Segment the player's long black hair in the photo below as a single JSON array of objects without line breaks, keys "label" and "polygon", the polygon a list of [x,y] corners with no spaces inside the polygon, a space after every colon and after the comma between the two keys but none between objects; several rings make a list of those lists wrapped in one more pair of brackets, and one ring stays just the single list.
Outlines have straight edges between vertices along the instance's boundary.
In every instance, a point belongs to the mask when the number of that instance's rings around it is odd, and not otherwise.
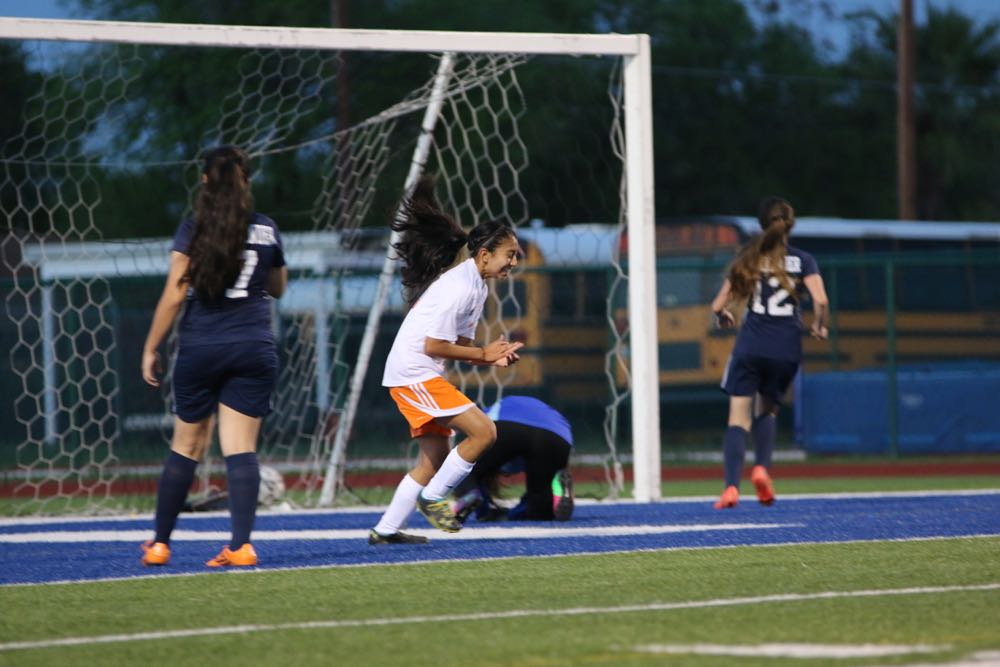
[{"label": "player's long black hair", "polygon": [[491,252],[508,238],[515,236],[514,228],[505,221],[493,221],[481,223],[467,233],[462,228],[451,216],[441,210],[434,193],[434,179],[426,175],[419,180],[411,196],[403,203],[403,215],[391,222],[391,229],[401,234],[400,240],[392,245],[403,264],[400,272],[403,284],[406,289],[408,302],[412,305],[435,279],[455,262],[458,253],[465,245],[473,258],[482,247]]},{"label": "player's long black hair", "polygon": [[226,289],[234,283],[242,267],[248,228],[251,219],[253,203],[249,183],[250,173],[249,156],[242,150],[232,146],[220,146],[209,151],[204,155],[203,172],[204,177],[194,208],[194,229],[189,250],[189,265],[186,277],[200,301],[216,304],[222,297]]},{"label": "player's long black hair", "polygon": [[729,268],[727,276],[730,282],[731,295],[735,301],[745,301],[752,293],[764,267],[773,274],[792,298],[796,298],[796,291],[785,269],[785,259],[788,236],[795,223],[794,209],[788,201],[779,197],[768,197],[761,201],[758,212],[758,221],[763,231],[748,242],[739,252]]}]

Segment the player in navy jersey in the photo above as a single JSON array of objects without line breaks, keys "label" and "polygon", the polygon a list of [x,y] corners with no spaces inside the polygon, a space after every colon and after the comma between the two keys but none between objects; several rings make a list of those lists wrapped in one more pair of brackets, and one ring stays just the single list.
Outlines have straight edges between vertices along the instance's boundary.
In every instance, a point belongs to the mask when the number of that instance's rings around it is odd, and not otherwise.
[{"label": "player in navy jersey", "polygon": [[[569,422],[561,413],[539,399],[523,396],[505,396],[487,410],[487,415],[495,422],[497,434],[495,443],[477,461],[471,473],[454,492],[459,497],[454,511],[463,522],[474,510],[480,522],[504,518],[515,520],[570,520],[574,507],[571,478],[566,466],[573,447],[573,436]],[[511,474],[524,471],[526,490],[519,503],[508,511],[498,508],[493,501],[499,490],[499,474]]]},{"label": "player in navy jersey", "polygon": [[748,434],[752,433],[755,447],[755,462],[751,476],[760,504],[769,505],[776,499],[769,471],[776,433],[776,418],[782,399],[801,364],[803,323],[800,302],[805,293],[809,293],[813,310],[810,334],[819,339],[827,338],[828,301],[816,261],[811,255],[788,244],[788,237],[795,223],[794,211],[790,203],[782,198],[772,197],[761,202],[757,219],[763,231],[741,249],[728,269],[726,279],[712,303],[712,310],[721,329],[734,327],[737,321],[727,305],[734,303],[746,307],[746,313],[720,386],[730,397],[728,427],[724,437],[725,488],[715,507],[719,509],[735,507],[739,499],[739,486]]},{"label": "player in navy jersey", "polygon": [[185,305],[179,328],[179,346],[173,369],[174,430],[170,451],[159,480],[154,538],[143,545],[143,565],[165,565],[170,559],[170,537],[193,480],[196,467],[209,446],[217,415],[220,445],[225,458],[232,533],[229,545],[206,564],[212,567],[256,565],[258,557],[249,540],[255,518],[260,476],[255,446],[263,415],[269,413],[278,370],[277,349],[271,323],[271,300],[281,296],[288,282],[280,234],[274,221],[252,210],[249,158],[243,150],[224,145],[206,152],[201,184],[193,216],[180,224],[173,242],[167,281],[156,308],[143,350],[142,372],[145,382],[159,387],[160,360],[157,350]]}]

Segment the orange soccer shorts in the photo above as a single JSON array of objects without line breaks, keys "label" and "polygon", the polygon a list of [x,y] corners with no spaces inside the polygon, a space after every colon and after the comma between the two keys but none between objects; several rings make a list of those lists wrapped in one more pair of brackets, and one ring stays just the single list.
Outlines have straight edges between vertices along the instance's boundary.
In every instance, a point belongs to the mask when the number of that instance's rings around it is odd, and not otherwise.
[{"label": "orange soccer shorts", "polygon": [[390,394],[396,403],[398,408],[409,424],[411,437],[416,438],[425,435],[438,435],[449,437],[454,434],[452,430],[437,423],[435,418],[455,416],[462,413],[473,407],[474,403],[464,395],[455,387],[443,378],[437,377],[420,383],[390,388]]}]

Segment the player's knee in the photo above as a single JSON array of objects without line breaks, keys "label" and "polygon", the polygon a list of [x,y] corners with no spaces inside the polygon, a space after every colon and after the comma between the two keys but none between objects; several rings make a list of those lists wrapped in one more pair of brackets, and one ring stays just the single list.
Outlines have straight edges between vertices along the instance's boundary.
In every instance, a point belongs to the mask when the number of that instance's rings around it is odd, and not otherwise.
[{"label": "player's knee", "polygon": [[175,439],[171,446],[171,450],[187,458],[200,462],[203,458],[207,447],[202,445],[200,440],[193,438],[187,438],[185,439]]},{"label": "player's knee", "polygon": [[493,444],[497,437],[497,431],[495,423],[488,417],[483,414],[481,419],[476,419],[473,423],[468,425],[468,429],[466,432],[467,437],[481,444],[482,446],[487,448]]},{"label": "player's knee", "polygon": [[491,447],[495,442],[497,438],[497,431],[495,423],[492,420],[488,419],[484,429],[483,437],[485,446],[487,448]]}]

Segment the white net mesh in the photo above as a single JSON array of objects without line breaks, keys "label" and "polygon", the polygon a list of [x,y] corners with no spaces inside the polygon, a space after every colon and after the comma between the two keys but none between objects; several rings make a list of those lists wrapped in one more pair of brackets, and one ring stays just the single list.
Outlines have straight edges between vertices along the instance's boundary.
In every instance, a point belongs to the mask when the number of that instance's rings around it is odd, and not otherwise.
[{"label": "white net mesh", "polygon": [[[0,42],[0,57],[23,65],[30,87],[17,128],[1,138],[0,215],[10,224],[0,246],[5,315],[0,321],[0,341],[9,351],[0,417],[4,442],[0,492],[14,512],[102,511],[149,506],[169,429],[169,374],[160,393],[145,387],[138,373],[139,350],[165,273],[172,229],[189,210],[198,182],[199,150],[222,143],[238,144],[252,154],[257,208],[274,218],[283,232],[291,276],[288,293],[275,305],[281,369],[274,411],[265,421],[260,446],[263,460],[281,470],[298,503],[313,504],[344,406],[365,317],[370,308],[388,237],[387,222],[400,195],[433,85],[436,56],[421,55]],[[528,393],[545,398],[573,420],[580,453],[599,457],[614,478],[628,375],[623,359],[624,275],[617,257],[623,219],[620,68],[617,59],[502,56],[458,56],[447,86],[426,169],[438,176],[439,199],[465,227],[500,217],[518,225],[527,251],[524,271],[494,289],[478,336],[485,340],[502,333],[527,340],[523,362],[510,369],[455,368],[456,379],[471,398],[485,405],[506,392]],[[390,294],[350,441],[347,465],[406,455],[405,427],[379,385],[383,358],[403,312],[399,287]],[[202,488],[212,485],[219,466],[206,465]],[[536,154],[533,143],[544,136],[549,150]]]}]

